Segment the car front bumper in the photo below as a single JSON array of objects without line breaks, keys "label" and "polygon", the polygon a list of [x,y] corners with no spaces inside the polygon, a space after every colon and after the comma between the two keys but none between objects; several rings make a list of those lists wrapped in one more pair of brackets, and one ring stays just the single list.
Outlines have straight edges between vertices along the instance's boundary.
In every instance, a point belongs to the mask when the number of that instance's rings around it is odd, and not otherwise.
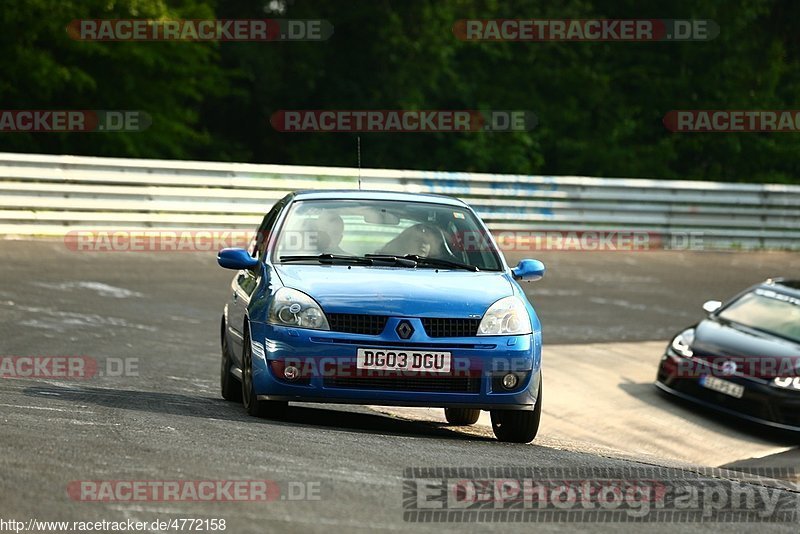
[{"label": "car front bumper", "polygon": [[737,375],[726,376],[716,375],[720,378],[744,386],[744,393],[740,399],[704,387],[700,381],[700,376],[682,376],[678,369],[690,369],[692,365],[684,365],[689,359],[675,354],[668,350],[661,359],[655,384],[660,390],[678,397],[733,416],[777,429],[800,432],[800,392],[780,389],[771,385],[769,380]]},{"label": "car front bumper", "polygon": [[[373,336],[327,331],[316,331],[283,327],[262,323],[251,323],[253,345],[253,382],[258,399],[303,402],[343,403],[409,406],[532,410],[538,397],[541,374],[541,347],[535,335],[470,337],[466,338],[414,338],[413,342],[404,342],[395,337],[393,328],[387,328],[385,335]],[[397,378],[383,377],[378,381],[362,375],[355,368],[357,348],[374,348],[413,351],[446,351],[452,353],[452,372],[445,374],[429,374],[424,377],[408,372]],[[288,381],[275,372],[274,362],[296,365],[309,371],[300,383]],[[519,383],[511,391],[503,389],[498,378],[511,371],[520,377]]]}]

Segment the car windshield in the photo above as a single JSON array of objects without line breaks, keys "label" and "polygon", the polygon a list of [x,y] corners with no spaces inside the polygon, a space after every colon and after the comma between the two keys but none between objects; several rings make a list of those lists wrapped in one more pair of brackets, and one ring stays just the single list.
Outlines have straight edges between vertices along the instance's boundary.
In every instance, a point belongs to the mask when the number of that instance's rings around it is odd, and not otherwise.
[{"label": "car windshield", "polygon": [[[451,262],[473,266],[481,270],[501,270],[502,265],[497,252],[485,235],[485,230],[470,210],[461,207],[420,202],[360,200],[311,200],[294,202],[281,227],[272,259],[276,263],[285,262],[290,256],[292,261],[311,262],[320,254],[363,257],[374,254],[402,257],[408,255],[429,259],[417,261],[416,266],[423,268],[449,268],[446,263]],[[414,262],[393,264],[402,268],[414,266]]]},{"label": "car windshield", "polygon": [[800,299],[771,290],[760,288],[744,295],[722,311],[718,316],[719,318],[792,340],[800,343]]}]

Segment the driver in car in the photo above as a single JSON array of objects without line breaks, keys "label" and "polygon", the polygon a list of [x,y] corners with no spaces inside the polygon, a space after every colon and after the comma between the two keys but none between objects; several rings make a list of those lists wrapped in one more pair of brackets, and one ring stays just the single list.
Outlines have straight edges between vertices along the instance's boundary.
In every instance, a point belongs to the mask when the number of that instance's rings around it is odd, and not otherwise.
[{"label": "driver in car", "polygon": [[337,213],[330,211],[325,211],[315,221],[314,226],[317,233],[317,248],[320,253],[327,253],[339,255],[351,255],[339,247],[343,238],[344,226],[343,219]]},{"label": "driver in car", "polygon": [[379,252],[380,254],[401,255],[410,254],[422,256],[435,256],[440,254],[442,249],[441,237],[437,229],[429,225],[423,224],[417,224],[408,228],[386,244]]}]

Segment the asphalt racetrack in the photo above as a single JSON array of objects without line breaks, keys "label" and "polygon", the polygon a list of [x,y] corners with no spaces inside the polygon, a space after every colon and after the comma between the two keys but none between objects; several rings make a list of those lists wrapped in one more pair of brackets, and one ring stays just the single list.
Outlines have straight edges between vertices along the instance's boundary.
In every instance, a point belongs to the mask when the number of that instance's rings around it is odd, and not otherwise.
[{"label": "asphalt racetrack", "polygon": [[[536,254],[549,268],[544,280],[525,286],[544,323],[544,402],[540,436],[530,445],[501,444],[493,439],[484,416],[476,427],[446,427],[438,410],[343,406],[293,405],[286,421],[270,421],[248,417],[241,407],[219,397],[219,318],[233,273],[217,267],[214,253],[98,253],[69,251],[60,240],[0,241],[0,356],[84,356],[98,360],[101,373],[87,380],[0,378],[0,519],[69,521],[112,520],[225,519],[227,533],[425,531],[559,531],[638,532],[642,529],[748,532],[754,528],[797,533],[798,524],[781,522],[758,525],[740,522],[628,523],[414,523],[404,520],[406,467],[640,468],[698,466],[725,467],[799,467],[798,440],[718,416],[660,396],[652,385],[661,351],[670,335],[704,316],[700,306],[707,299],[722,299],[769,276],[798,275],[800,255],[780,252],[734,253],[692,252],[552,252]],[[272,502],[98,502],[75,497],[74,484],[89,480],[251,480],[273,480],[279,490]],[[797,488],[781,489],[786,498],[796,498]]]}]

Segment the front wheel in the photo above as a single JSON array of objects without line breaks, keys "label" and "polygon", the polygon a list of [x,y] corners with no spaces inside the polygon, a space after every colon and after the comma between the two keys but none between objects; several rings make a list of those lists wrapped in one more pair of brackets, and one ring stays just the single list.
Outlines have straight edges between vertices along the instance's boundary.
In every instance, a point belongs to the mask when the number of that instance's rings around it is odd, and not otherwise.
[{"label": "front wheel", "polygon": [[444,411],[446,420],[451,424],[461,426],[472,425],[478,421],[480,414],[480,410],[476,409],[458,408],[445,408]]},{"label": "front wheel", "polygon": [[242,400],[242,388],[240,383],[231,373],[232,362],[227,337],[225,330],[225,320],[223,316],[222,322],[221,347],[221,361],[220,380],[221,394],[224,399],[230,401],[238,402]]},{"label": "front wheel", "polygon": [[258,399],[253,386],[252,361],[252,354],[251,345],[248,332],[245,336],[243,347],[242,394],[243,404],[248,414],[254,416],[262,418],[279,418],[284,415],[288,406],[288,402],[274,401],[267,401]]},{"label": "front wheel", "polygon": [[490,411],[493,431],[498,440],[502,442],[523,443],[529,443],[537,436],[541,415],[542,391],[542,384],[540,378],[539,391],[534,410],[530,411],[526,410],[494,410]]}]

